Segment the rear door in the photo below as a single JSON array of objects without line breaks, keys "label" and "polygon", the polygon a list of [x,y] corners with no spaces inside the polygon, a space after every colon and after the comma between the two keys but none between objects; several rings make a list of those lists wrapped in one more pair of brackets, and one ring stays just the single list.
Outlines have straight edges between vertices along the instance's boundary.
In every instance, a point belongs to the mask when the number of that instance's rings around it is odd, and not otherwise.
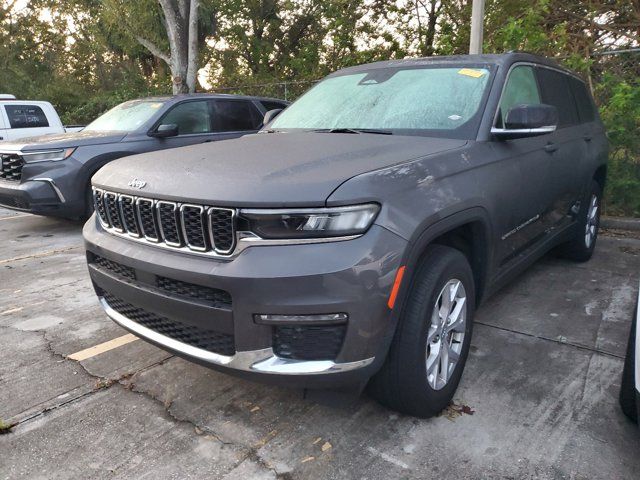
[{"label": "rear door", "polygon": [[546,219],[546,227],[550,229],[561,227],[571,222],[577,213],[583,184],[581,164],[587,152],[584,136],[584,127],[580,124],[577,107],[574,95],[570,87],[570,76],[557,70],[540,66],[536,69],[543,103],[555,106],[558,110],[559,116],[559,122],[556,131],[549,135],[546,147],[551,159],[548,183],[551,190],[553,204],[550,214]]},{"label": "rear door", "polygon": [[262,125],[263,115],[251,101],[239,99],[217,99],[213,101],[214,111],[214,130],[227,138],[240,136],[249,133],[257,132]]}]

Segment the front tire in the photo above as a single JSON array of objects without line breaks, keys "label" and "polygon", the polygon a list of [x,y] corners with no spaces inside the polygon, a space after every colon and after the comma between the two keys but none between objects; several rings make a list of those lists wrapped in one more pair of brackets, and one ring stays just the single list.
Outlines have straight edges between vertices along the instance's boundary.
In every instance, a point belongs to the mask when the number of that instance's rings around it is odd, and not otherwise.
[{"label": "front tire", "polygon": [[466,258],[459,250],[434,244],[423,258],[414,277],[388,356],[382,368],[370,383],[370,392],[383,405],[403,413],[424,418],[437,415],[451,402],[461,377],[468,354],[471,338],[475,305],[475,289],[472,271]]}]

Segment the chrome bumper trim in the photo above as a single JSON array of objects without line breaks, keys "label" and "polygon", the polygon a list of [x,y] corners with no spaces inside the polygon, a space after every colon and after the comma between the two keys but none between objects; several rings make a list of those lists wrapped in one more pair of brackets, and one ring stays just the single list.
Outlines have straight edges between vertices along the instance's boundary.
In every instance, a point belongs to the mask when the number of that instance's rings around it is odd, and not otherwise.
[{"label": "chrome bumper trim", "polygon": [[345,363],[337,363],[329,360],[319,361],[305,361],[284,359],[276,356],[271,348],[256,350],[236,352],[232,357],[218,354],[183,343],[156,332],[133,321],[111,308],[104,297],[99,297],[100,304],[108,316],[116,323],[140,337],[157,343],[167,348],[204,362],[237,370],[268,374],[291,375],[305,375],[328,374],[350,371],[368,366],[374,361],[374,357],[358,361]]},{"label": "chrome bumper trim", "polygon": [[56,184],[53,179],[49,178],[43,178],[35,178],[28,181],[37,181],[44,182],[50,184],[56,195],[61,203],[65,203],[66,201],[65,197],[64,196],[59,188]]}]

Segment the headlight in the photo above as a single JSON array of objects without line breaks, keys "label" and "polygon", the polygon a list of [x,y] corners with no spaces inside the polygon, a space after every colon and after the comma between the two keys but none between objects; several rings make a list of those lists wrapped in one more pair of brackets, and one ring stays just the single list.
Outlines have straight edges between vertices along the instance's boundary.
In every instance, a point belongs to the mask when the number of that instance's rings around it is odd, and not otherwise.
[{"label": "headlight", "polygon": [[75,150],[75,148],[68,148],[66,149],[60,149],[43,151],[33,152],[29,152],[21,153],[21,155],[27,163],[41,162],[48,161],[58,161],[63,160],[69,157]]},{"label": "headlight", "polygon": [[240,211],[240,216],[247,224],[248,230],[265,239],[291,239],[337,237],[357,235],[365,233],[373,222],[379,210],[379,205],[375,204],[360,205],[343,207],[312,209],[248,209]]}]

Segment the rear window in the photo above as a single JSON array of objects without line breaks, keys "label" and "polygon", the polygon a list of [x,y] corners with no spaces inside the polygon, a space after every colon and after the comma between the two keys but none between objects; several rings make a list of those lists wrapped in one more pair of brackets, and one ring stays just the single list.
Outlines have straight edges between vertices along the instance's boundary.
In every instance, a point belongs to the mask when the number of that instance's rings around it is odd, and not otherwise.
[{"label": "rear window", "polygon": [[267,112],[268,111],[278,109],[284,109],[286,106],[286,104],[278,102],[272,101],[261,101],[260,103],[263,105]]},{"label": "rear window", "polygon": [[542,98],[542,102],[556,107],[559,115],[559,122],[558,127],[567,127],[578,123],[578,116],[576,104],[572,93],[569,87],[569,77],[566,75],[557,71],[541,67],[537,69],[537,73],[540,85]]},{"label": "rear window", "polygon": [[595,107],[585,84],[576,78],[571,77],[569,81],[576,102],[579,118],[581,123],[586,123],[595,120]]},{"label": "rear window", "polygon": [[41,107],[33,105],[6,105],[5,108],[11,128],[17,129],[22,128],[31,128],[48,127],[49,123],[47,118]]},{"label": "rear window", "polygon": [[254,130],[258,129],[262,122],[262,118],[257,109],[250,102],[234,100],[214,100],[215,118],[214,116],[215,131],[231,131]]}]

